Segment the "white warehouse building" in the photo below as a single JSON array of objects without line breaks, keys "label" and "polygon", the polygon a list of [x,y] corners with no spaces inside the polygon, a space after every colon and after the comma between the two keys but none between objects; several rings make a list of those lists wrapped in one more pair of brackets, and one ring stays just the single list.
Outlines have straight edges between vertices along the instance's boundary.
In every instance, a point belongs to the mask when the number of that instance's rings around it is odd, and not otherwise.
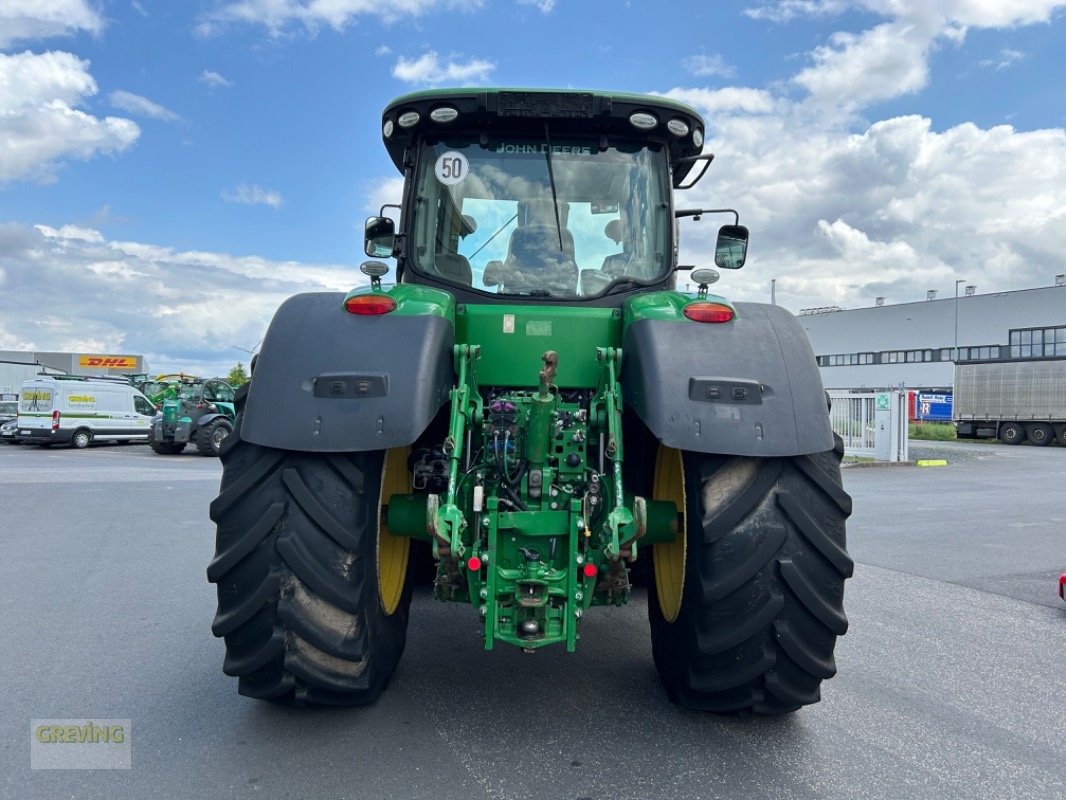
[{"label": "white warehouse building", "polygon": [[953,351],[957,344],[959,361],[981,361],[1011,359],[1066,358],[1066,277],[1060,275],[1050,287],[976,295],[971,286],[960,296],[894,305],[883,305],[847,310],[831,308],[801,310],[798,319],[811,341],[826,389],[872,389],[902,387],[909,389],[951,391],[953,380]]}]

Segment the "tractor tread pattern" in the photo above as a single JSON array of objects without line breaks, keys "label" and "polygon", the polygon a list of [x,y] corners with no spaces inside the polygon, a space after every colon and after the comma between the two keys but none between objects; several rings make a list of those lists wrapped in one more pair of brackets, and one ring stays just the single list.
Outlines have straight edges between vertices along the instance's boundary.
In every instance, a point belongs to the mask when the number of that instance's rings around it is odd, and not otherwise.
[{"label": "tractor tread pattern", "polygon": [[[324,454],[281,451],[243,441],[239,415],[235,431],[225,439],[220,454],[224,471],[219,495],[211,505],[211,517],[217,525],[216,555],[207,570],[208,580],[218,585],[218,611],[211,630],[226,641],[225,674],[237,677],[240,694],[290,704],[360,705],[373,702],[387,684],[404,648],[411,582],[407,582],[398,608],[389,616],[381,609],[376,578],[377,497],[383,453]],[[239,413],[247,395],[239,392],[236,399]]]},{"label": "tractor tread pattern", "polygon": [[839,465],[842,452],[839,441],[834,451],[787,458],[750,458],[694,453],[684,453],[688,502],[688,550],[685,585],[680,614],[672,624],[661,615],[656,591],[648,591],[655,663],[670,698],[683,706],[722,713],[783,714],[820,700],[820,683],[837,672],[833,654],[837,637],[847,632],[848,622],[843,609],[844,581],[853,574],[853,562],[845,548],[845,524],[852,502],[842,486]]}]

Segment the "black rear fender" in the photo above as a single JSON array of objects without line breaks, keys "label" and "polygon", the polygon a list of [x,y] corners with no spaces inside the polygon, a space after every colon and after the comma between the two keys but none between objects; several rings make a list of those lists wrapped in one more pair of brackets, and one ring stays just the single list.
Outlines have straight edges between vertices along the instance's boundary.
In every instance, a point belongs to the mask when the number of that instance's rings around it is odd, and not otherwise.
[{"label": "black rear fender", "polygon": [[326,452],[347,452],[388,449],[414,443],[446,401],[455,381],[452,359],[454,328],[448,318],[427,315],[407,316],[392,314],[365,317],[342,310],[343,293],[308,293],[291,297],[276,311],[257,359],[241,424],[241,438],[259,445],[291,450]]},{"label": "black rear fender", "polygon": [[670,447],[697,452],[766,457],[792,456],[828,451],[834,446],[823,384],[809,340],[795,317],[777,306],[753,303],[736,303],[737,318],[728,323],[714,324],[685,321],[644,319],[631,322],[623,336],[622,398],[659,440]]}]

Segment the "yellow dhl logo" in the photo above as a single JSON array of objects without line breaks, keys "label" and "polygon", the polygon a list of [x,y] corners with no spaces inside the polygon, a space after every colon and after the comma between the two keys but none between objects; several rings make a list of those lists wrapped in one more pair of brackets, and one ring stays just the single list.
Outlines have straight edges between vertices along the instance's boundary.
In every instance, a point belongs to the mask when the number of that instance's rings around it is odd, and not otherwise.
[{"label": "yellow dhl logo", "polygon": [[27,402],[32,401],[47,401],[51,400],[52,395],[50,390],[42,390],[32,391],[24,391],[21,396],[22,400]]},{"label": "yellow dhl logo", "polygon": [[95,396],[87,395],[72,395],[68,397],[70,403],[81,403],[90,404],[95,403]]},{"label": "yellow dhl logo", "polygon": [[120,356],[80,356],[78,362],[80,367],[88,367],[114,369],[136,369],[137,361],[136,357]]}]

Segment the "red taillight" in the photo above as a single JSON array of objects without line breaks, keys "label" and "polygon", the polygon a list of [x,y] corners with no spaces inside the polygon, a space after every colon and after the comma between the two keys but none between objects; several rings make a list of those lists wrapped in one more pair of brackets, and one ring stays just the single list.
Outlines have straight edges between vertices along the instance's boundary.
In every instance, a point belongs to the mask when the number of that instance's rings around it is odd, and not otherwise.
[{"label": "red taillight", "polygon": [[54,432],[59,429],[60,421],[60,411],[56,410],[52,412],[52,419],[51,430]]},{"label": "red taillight", "polygon": [[1059,589],[1060,597],[1066,600],[1066,574],[1060,575],[1059,584]]},{"label": "red taillight", "polygon": [[719,323],[728,322],[734,319],[735,313],[731,307],[723,304],[712,302],[695,302],[685,306],[683,312],[685,317],[696,322],[711,323]]},{"label": "red taillight", "polygon": [[468,569],[473,572],[478,572],[481,568],[482,564],[481,560],[477,556],[473,556],[468,560],[467,565]]},{"label": "red taillight", "polygon": [[350,313],[361,315],[379,315],[389,313],[396,309],[396,301],[387,295],[379,294],[363,294],[348,298],[344,304],[346,310]]},{"label": "red taillight", "polygon": [[595,577],[598,571],[596,565],[590,563],[586,563],[583,568],[583,573],[585,577],[590,578]]}]

